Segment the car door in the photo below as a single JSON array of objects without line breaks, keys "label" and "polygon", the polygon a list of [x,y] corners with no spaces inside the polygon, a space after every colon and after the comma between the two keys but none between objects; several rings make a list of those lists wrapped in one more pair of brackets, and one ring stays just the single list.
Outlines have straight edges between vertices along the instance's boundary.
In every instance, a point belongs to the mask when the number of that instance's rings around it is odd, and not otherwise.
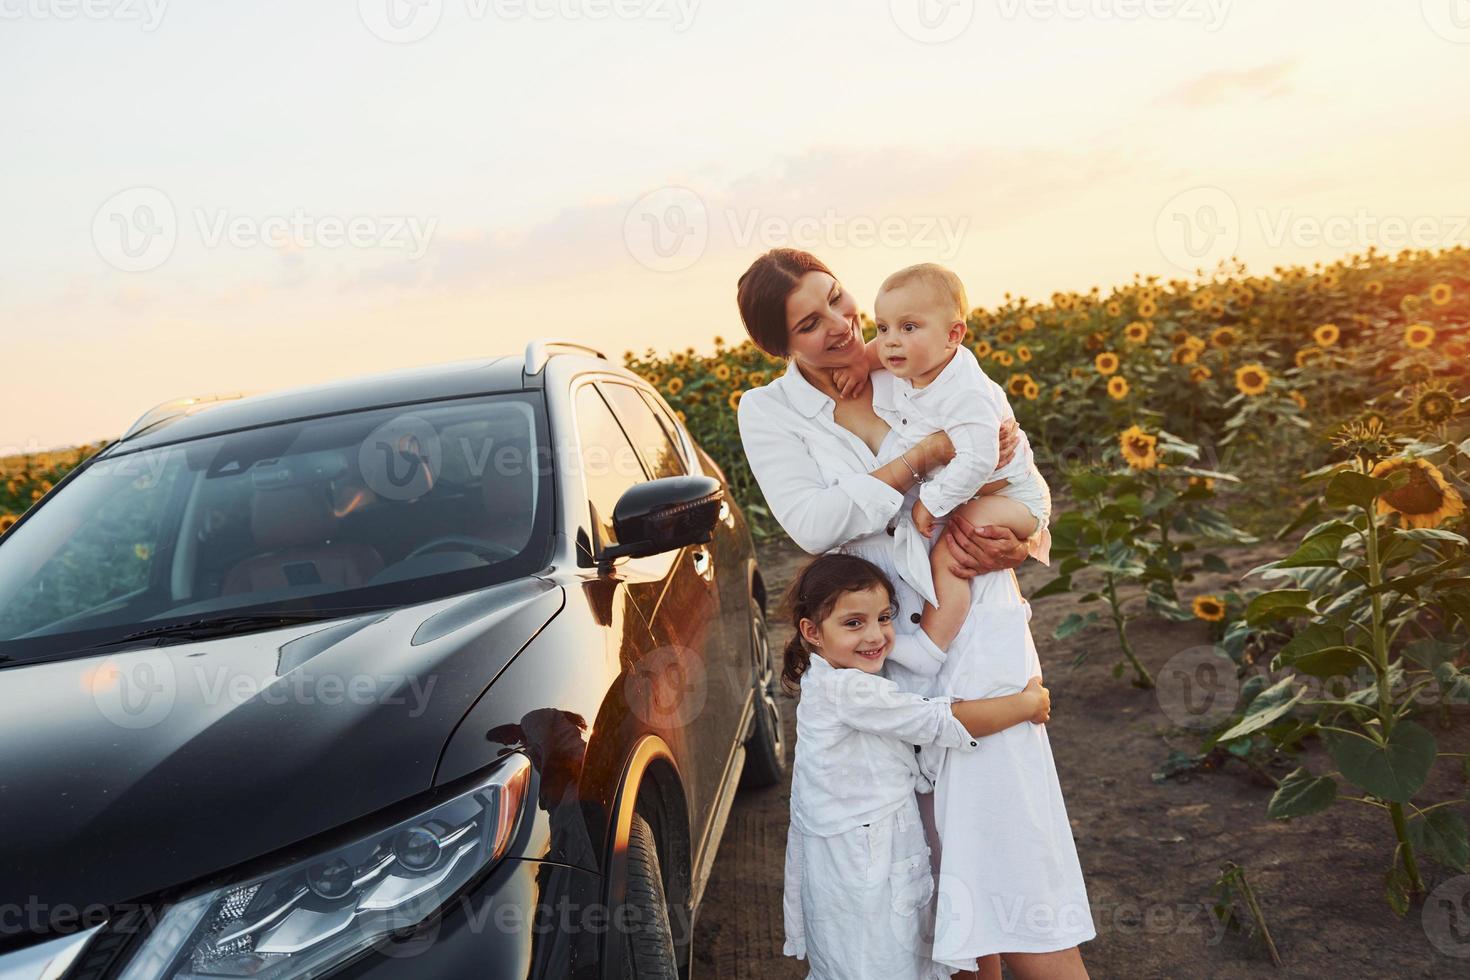
[{"label": "car door", "polygon": [[[678,735],[687,748],[686,780],[692,784],[700,805],[694,813],[709,815],[723,787],[749,683],[749,671],[737,668],[734,644],[724,621],[714,543],[690,546],[667,556],[667,574],[652,607],[645,609],[656,645],[651,663],[662,671],[661,690],[672,719],[682,730]],[[603,380],[598,383],[653,479],[685,475],[691,470],[683,447],[676,443],[636,388],[626,383]]]}]

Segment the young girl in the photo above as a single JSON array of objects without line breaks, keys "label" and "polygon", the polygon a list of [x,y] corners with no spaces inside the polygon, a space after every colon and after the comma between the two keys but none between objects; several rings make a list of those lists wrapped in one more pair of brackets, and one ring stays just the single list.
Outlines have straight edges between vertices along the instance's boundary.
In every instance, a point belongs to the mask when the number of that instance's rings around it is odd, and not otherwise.
[{"label": "young girl", "polygon": [[951,970],[933,962],[925,939],[934,887],[929,854],[914,792],[931,788],[916,759],[917,746],[933,745],[972,753],[982,737],[1025,723],[1043,725],[1049,717],[1049,695],[1037,676],[1020,693],[984,700],[965,701],[902,692],[928,683],[889,657],[922,667],[925,674],[937,669],[968,610],[952,603],[948,615],[931,619],[924,632],[898,637],[893,630],[894,588],[882,570],[856,555],[830,554],[815,559],[800,572],[786,599],[796,634],[785,650],[784,682],[800,688],[784,892],[785,954],[810,961],[809,980],[927,980],[950,977]]}]

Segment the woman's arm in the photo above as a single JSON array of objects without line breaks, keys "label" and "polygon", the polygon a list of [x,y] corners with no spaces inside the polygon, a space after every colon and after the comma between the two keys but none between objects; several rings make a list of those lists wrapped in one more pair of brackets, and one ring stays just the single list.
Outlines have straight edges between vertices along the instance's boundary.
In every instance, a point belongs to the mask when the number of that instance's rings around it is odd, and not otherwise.
[{"label": "woman's arm", "polygon": [[869,473],[858,472],[835,475],[824,473],[803,442],[793,432],[791,414],[758,394],[756,389],[743,398],[738,409],[738,422],[744,450],[753,474],[774,516],[789,536],[808,554],[822,554],[847,542],[882,531],[902,505],[904,492],[913,484],[912,475],[900,459]]}]

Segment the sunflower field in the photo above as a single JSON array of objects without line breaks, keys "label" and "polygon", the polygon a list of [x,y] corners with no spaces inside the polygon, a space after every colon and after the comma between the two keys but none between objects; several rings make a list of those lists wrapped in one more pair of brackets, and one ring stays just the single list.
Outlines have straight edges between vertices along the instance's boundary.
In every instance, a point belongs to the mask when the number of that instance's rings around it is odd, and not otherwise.
[{"label": "sunflower field", "polygon": [[[1423,799],[1436,766],[1455,766],[1470,783],[1470,757],[1440,751],[1432,727],[1470,701],[1470,554],[1464,501],[1470,481],[1470,248],[1434,252],[1366,253],[1309,268],[1285,267],[1260,277],[1237,265],[1182,281],[1142,277],[1110,291],[1062,292],[1042,301],[1007,295],[1003,306],[971,312],[967,344],[987,372],[1006,389],[1058,499],[1052,527],[1055,578],[1031,596],[1074,594],[1079,607],[1055,632],[1059,639],[1090,630],[1111,630],[1116,675],[1149,689],[1156,681],[1134,652],[1127,628],[1140,616],[1203,622],[1244,680],[1234,713],[1204,736],[1198,760],[1215,753],[1292,768],[1277,784],[1267,814],[1283,820],[1310,816],[1343,800],[1380,809],[1395,845],[1384,876],[1384,900],[1399,915],[1426,889],[1426,861],[1463,873],[1470,869],[1464,798]],[[659,388],[726,473],[760,534],[779,536],[743,458],[734,413],[742,394],[786,368],[751,345],[716,341],[714,353],[626,354],[625,364]],[[1197,574],[1230,572],[1223,549],[1263,541],[1282,557],[1245,575],[1235,590],[1216,595],[1193,588]],[[1336,768],[1320,773],[1292,763],[1309,741],[1324,745]]]}]

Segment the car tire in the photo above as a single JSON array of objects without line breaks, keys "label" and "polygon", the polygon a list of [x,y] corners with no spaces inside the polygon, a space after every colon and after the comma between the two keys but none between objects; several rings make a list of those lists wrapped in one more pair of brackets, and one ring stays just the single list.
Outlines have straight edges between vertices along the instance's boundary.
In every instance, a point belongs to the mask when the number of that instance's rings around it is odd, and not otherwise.
[{"label": "car tire", "polygon": [[781,708],[780,675],[770,648],[764,614],[758,603],[752,598],[751,624],[756,676],[755,683],[755,727],[746,743],[746,757],[740,785],[744,788],[764,788],[783,783],[787,777],[788,755]]},{"label": "car tire", "polygon": [[629,908],[628,927],[622,931],[621,974],[623,980],[680,980],[657,846],[651,827],[644,818],[635,813],[632,819],[626,858],[627,875],[625,899]]}]

